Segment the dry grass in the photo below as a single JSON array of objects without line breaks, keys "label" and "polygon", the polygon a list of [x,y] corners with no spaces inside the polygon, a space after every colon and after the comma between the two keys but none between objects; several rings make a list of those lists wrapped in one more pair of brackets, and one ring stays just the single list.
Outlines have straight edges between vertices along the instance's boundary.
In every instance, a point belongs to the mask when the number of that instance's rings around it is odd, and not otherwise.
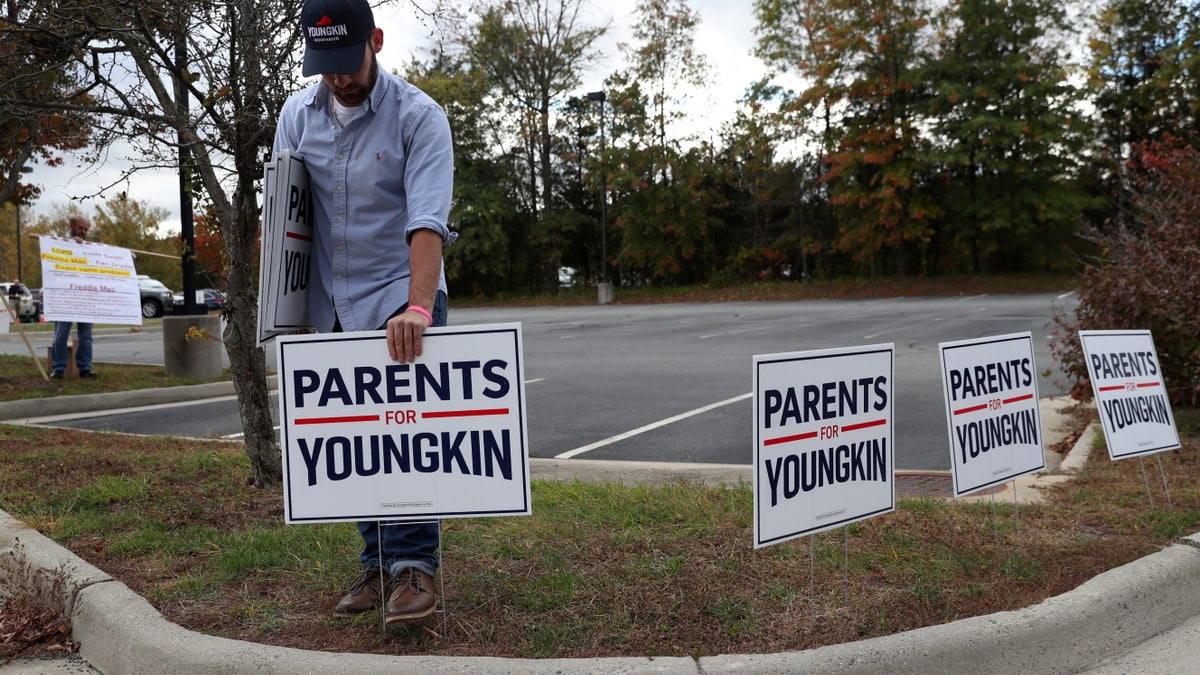
[{"label": "dry grass", "polygon": [[[62,590],[68,579],[67,573],[61,569],[34,569],[21,553],[22,543],[18,541],[0,551],[0,571],[6,576],[0,597],[0,665],[25,655],[53,652],[72,652],[77,650],[65,607],[51,599],[64,597]],[[49,595],[43,589],[51,589]]]},{"label": "dry grass", "polygon": [[281,493],[246,486],[247,465],[241,445],[0,426],[0,507],[31,524],[151,600],[172,621],[207,633],[283,646],[345,652],[523,657],[685,656],[794,650],[850,641],[1033,604],[1073,588],[1101,572],[1150,553],[1200,526],[1200,454],[1191,434],[1184,449],[1160,456],[1173,494],[1167,506],[1154,458],[1145,461],[1155,491],[1151,507],[1138,460],[1111,463],[1101,448],[1076,480],[1051,490],[1046,505],[1020,507],[1019,531],[1010,505],[968,505],[941,499],[901,500],[897,511],[838,531],[755,551],[751,543],[752,496],[749,487],[724,488],[535,482],[533,516],[444,522],[444,612],[428,624],[440,638],[411,625],[382,629],[378,615],[338,621],[329,610],[356,571],[358,536],[351,524],[283,526]]}]

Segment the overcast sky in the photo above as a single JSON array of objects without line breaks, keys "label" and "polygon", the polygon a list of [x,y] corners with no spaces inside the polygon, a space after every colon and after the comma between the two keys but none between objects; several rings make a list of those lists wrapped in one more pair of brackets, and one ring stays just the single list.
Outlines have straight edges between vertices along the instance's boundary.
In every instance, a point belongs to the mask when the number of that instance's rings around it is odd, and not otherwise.
[{"label": "overcast sky", "polygon": [[[752,5],[746,0],[690,0],[690,6],[699,13],[701,21],[696,38],[697,49],[707,57],[712,73],[710,90],[692,98],[698,111],[693,122],[698,127],[715,133],[732,115],[746,87],[765,72],[764,65],[750,54],[754,45]],[[80,197],[93,193],[117,178],[125,163],[125,156],[115,148],[103,166],[82,168],[68,156],[66,166],[51,170],[37,166],[30,178],[43,188],[42,198],[30,207],[34,214],[48,214],[53,205],[65,205]],[[606,0],[589,5],[594,18],[586,22],[590,25],[612,22],[602,49],[606,57],[592,72],[585,75],[580,94],[600,89],[606,76],[626,64],[616,45],[632,40],[630,29],[637,0]],[[408,4],[377,11],[377,23],[385,31],[385,47],[379,58],[387,69],[399,68],[430,44],[430,27],[420,22]],[[109,199],[123,190],[132,198],[165,209],[170,215],[163,229],[178,231],[179,187],[177,173],[143,173],[109,191]],[[106,199],[100,198],[79,202],[79,207],[89,214]]]}]

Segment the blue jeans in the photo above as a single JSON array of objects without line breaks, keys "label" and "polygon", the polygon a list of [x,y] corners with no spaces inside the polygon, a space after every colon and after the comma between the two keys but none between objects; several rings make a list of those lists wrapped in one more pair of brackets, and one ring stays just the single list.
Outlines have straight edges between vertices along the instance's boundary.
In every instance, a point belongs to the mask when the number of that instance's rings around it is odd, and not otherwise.
[{"label": "blue jeans", "polygon": [[[62,372],[66,370],[68,363],[68,343],[72,322],[55,322],[54,335],[51,351],[54,372]],[[78,346],[75,355],[76,364],[80,372],[92,370],[93,342],[93,323],[76,323],[77,328]]]},{"label": "blue jeans", "polygon": [[[440,523],[436,521],[418,523],[398,522],[359,521],[357,525],[364,542],[364,548],[360,557],[365,570],[381,563],[390,575],[405,567],[412,567],[431,576],[436,574],[439,564],[438,550],[440,545]],[[431,312],[433,316],[433,326],[445,326],[447,321],[447,299],[444,293],[439,292]]]}]

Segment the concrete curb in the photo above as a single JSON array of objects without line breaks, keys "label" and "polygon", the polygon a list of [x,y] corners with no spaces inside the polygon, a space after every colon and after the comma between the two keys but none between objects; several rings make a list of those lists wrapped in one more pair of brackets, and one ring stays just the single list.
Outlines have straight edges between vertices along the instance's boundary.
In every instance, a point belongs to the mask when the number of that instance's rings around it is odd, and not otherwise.
[{"label": "concrete curb", "polygon": [[1093,422],[1087,426],[1060,465],[1060,470],[1071,474],[1076,473],[1081,470],[1088,460],[1090,452],[1097,438],[1099,422]]},{"label": "concrete curb", "polygon": [[[103,411],[231,396],[237,393],[231,381],[204,384],[113,392],[85,395],[72,395],[0,402],[0,420],[13,421],[62,415]],[[268,378],[268,387],[275,388],[275,375]]]},{"label": "concrete curb", "polygon": [[392,672],[449,673],[562,673],[586,671],[688,673],[697,673],[694,660],[685,658],[650,659],[640,658],[526,660],[485,657],[460,658],[429,656],[399,656],[321,652],[263,645],[196,633],[169,622],[146,601],[118,583],[89,587],[80,594],[72,620],[75,639],[81,643],[80,656],[107,674],[159,672],[250,673],[369,673]]},{"label": "concrete curb", "polygon": [[0,570],[4,579],[17,580],[15,584],[0,587],[0,591],[23,591],[33,593],[45,600],[54,608],[66,615],[71,615],[78,592],[94,584],[107,582],[118,583],[110,576],[22,522],[0,510]]},{"label": "concrete curb", "polygon": [[271,646],[200,634],[169,622],[140,595],[27,526],[0,511],[0,568],[8,575],[19,573],[41,575],[33,582],[43,584],[61,570],[66,582],[42,586],[71,611],[74,636],[86,661],[107,674],[153,672],[278,673],[336,672],[511,673],[744,673],[836,672],[893,674],[1042,672],[1069,673],[1088,669],[1200,614],[1200,535],[1100,575],[1073,590],[1028,608],[997,613],[873,639],[796,652],[691,658],[511,659],[488,657],[397,656],[319,652]]},{"label": "concrete curb", "polygon": [[22,578],[21,587],[31,588],[71,615],[73,638],[80,643],[80,657],[106,674],[160,672],[260,673],[389,672],[456,673],[542,673],[583,672],[579,666],[585,664],[588,671],[628,672],[696,673],[695,660],[687,658],[629,658],[524,660],[482,657],[458,658],[333,653],[278,647],[206,635],[183,628],[166,620],[150,603],[117,580],[0,510],[0,569],[7,579]]},{"label": "concrete curb", "polygon": [[1110,657],[1130,649],[1200,613],[1200,551],[1189,545],[1175,545],[1104,573],[1073,590],[1028,608],[982,616],[873,639],[787,654],[701,658],[700,664],[705,674],[742,672],[769,673],[819,672],[899,674],[962,673],[1076,673],[1092,667]]}]

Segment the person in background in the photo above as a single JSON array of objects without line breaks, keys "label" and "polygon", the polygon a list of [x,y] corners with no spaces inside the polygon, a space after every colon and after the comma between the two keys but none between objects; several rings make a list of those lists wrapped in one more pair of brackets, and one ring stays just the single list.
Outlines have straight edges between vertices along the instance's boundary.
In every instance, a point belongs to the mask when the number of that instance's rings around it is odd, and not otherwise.
[{"label": "person in background", "polygon": [[[389,356],[400,363],[410,363],[420,355],[425,328],[446,325],[447,296],[442,249],[458,236],[447,228],[453,183],[453,151],[449,124],[443,109],[424,92],[378,65],[377,56],[384,44],[383,31],[376,26],[368,0],[306,0],[301,13],[301,30],[306,43],[302,72],[305,76],[320,75],[319,81],[288,99],[282,109],[273,146],[276,153],[288,150],[301,156],[307,167],[314,206],[313,274],[307,301],[311,321],[319,332],[385,330]],[[434,578],[439,564],[439,523],[386,523],[363,521],[357,524],[364,543],[360,558],[364,570],[333,609],[336,616],[348,616],[383,607],[386,623],[426,617],[435,610]]]},{"label": "person in background", "polygon": [[[69,357],[68,344],[72,323],[56,321],[54,327],[54,338],[51,349],[52,363],[51,379],[64,379]],[[97,376],[92,367],[93,347],[93,323],[76,322],[78,343],[75,354],[75,360],[80,378],[93,378]],[[81,244],[85,241],[91,226],[90,220],[84,215],[73,215],[68,218],[69,237]]]}]

